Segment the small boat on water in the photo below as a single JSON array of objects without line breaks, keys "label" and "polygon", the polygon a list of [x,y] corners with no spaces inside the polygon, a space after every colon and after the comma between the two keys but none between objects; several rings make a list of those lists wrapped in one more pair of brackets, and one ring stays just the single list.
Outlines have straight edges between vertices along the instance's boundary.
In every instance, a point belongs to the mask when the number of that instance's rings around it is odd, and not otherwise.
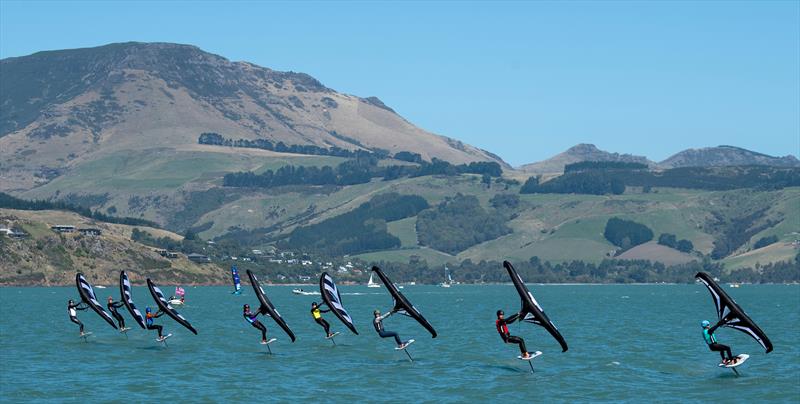
[{"label": "small boat on water", "polygon": [[451,276],[450,275],[449,270],[445,264],[445,280],[439,286],[444,288],[448,288],[452,286],[454,283]]},{"label": "small boat on water", "polygon": [[733,283],[729,284],[729,287],[732,288],[739,288],[740,286],[740,284],[738,283]]},{"label": "small boat on water", "polygon": [[306,291],[302,289],[293,289],[292,292],[293,294],[302,295],[320,295],[320,292],[310,291]]},{"label": "small boat on water", "polygon": [[367,287],[374,288],[379,288],[380,286],[380,284],[375,282],[371,273],[370,276],[369,280],[367,284]]}]

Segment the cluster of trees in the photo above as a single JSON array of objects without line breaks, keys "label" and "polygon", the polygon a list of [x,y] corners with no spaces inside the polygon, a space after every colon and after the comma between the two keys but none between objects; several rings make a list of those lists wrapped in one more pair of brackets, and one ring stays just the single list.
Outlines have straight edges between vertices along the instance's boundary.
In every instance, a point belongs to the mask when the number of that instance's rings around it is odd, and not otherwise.
[{"label": "cluster of trees", "polygon": [[158,228],[158,224],[150,221],[138,218],[110,216],[102,213],[98,210],[93,211],[86,207],[77,206],[63,201],[27,200],[14,197],[6,193],[0,192],[0,208],[5,208],[23,210],[62,210],[74,212],[81,215],[101,222],[130,225],[139,226],[146,226]]},{"label": "cluster of trees", "polygon": [[712,217],[708,222],[708,226],[716,235],[713,244],[714,246],[710,255],[714,259],[720,259],[726,257],[745,244],[756,234],[767,228],[774,226],[778,222],[773,219],[765,219],[770,206],[733,214],[722,211],[712,211]]},{"label": "cluster of trees", "polygon": [[[800,169],[792,168],[761,166],[705,167],[683,167],[657,172],[644,170],[635,163],[611,163],[586,162],[569,165],[564,174],[542,184],[539,177],[530,177],[519,191],[523,193],[567,193],[600,195],[607,194],[622,194],[627,186],[634,186],[650,189],[654,187],[667,187],[712,190],[726,190],[748,188],[771,190],[800,185]],[[613,167],[617,164],[621,167]]]},{"label": "cluster of trees", "polygon": [[201,134],[198,139],[198,143],[208,145],[214,145],[247,148],[254,148],[286,153],[354,158],[373,157],[384,158],[388,156],[388,152],[381,150],[376,151],[358,150],[352,150],[344,149],[334,146],[330,148],[325,148],[313,145],[287,145],[282,142],[274,143],[265,139],[257,139],[253,140],[245,139],[228,139],[216,133],[210,132]]},{"label": "cluster of trees", "polygon": [[604,232],[604,236],[608,241],[624,250],[627,250],[633,247],[647,242],[653,239],[653,231],[645,225],[632,221],[615,217],[608,220]]},{"label": "cluster of trees", "polygon": [[775,243],[778,241],[778,237],[775,235],[771,235],[773,236],[768,236],[760,238],[753,246],[753,249],[757,249],[762,248]]},{"label": "cluster of trees", "polygon": [[166,236],[158,238],[154,236],[149,232],[134,228],[131,233],[131,240],[150,246],[171,251],[182,251],[182,243]]},{"label": "cluster of trees", "polygon": [[400,240],[387,232],[386,222],[398,220],[416,215],[421,211],[430,207],[424,198],[413,195],[402,195],[395,193],[388,193],[376,196],[352,211],[326,220],[319,223],[295,229],[290,235],[288,239],[281,242],[279,246],[284,249],[312,251],[333,256],[338,256],[361,253],[376,250],[396,248],[400,246]]},{"label": "cluster of trees", "polygon": [[603,161],[583,161],[565,165],[564,170],[565,173],[571,172],[591,170],[645,170],[649,168],[646,164],[631,162]]},{"label": "cluster of trees", "polygon": [[687,253],[691,252],[694,248],[693,244],[690,240],[684,239],[677,240],[676,235],[667,233],[662,233],[659,237],[658,244],[662,245],[679,250],[679,251]]},{"label": "cluster of trees", "polygon": [[472,246],[486,241],[495,239],[512,231],[505,223],[505,219],[500,215],[491,214],[482,208],[477,198],[471,195],[464,195],[460,194],[447,198],[434,208],[419,213],[417,223],[417,233],[420,244],[452,254],[456,254]]},{"label": "cluster of trees", "polygon": [[[668,266],[661,263],[644,260],[629,260],[607,259],[599,263],[590,263],[579,261],[553,263],[534,257],[527,261],[514,262],[515,267],[525,281],[531,283],[667,283],[683,283],[690,284],[695,282],[695,274],[700,271],[705,271],[725,282],[775,283],[800,282],[800,271],[796,271],[800,263],[800,253],[796,259],[765,265],[758,268],[744,268],[725,273],[723,265],[706,260],[702,262],[694,261],[687,264]],[[467,283],[506,283],[510,281],[500,261],[487,261],[473,262],[469,259],[457,264],[447,265],[455,281]],[[425,260],[413,259],[407,263],[381,262],[375,264],[393,273],[393,280],[400,282],[415,281],[419,283],[441,283],[441,268],[430,268]]]},{"label": "cluster of trees", "polygon": [[226,174],[223,179],[224,186],[233,187],[253,187],[268,188],[289,185],[335,185],[340,186],[366,183],[375,178],[383,178],[383,180],[391,180],[404,177],[415,177],[433,175],[440,175],[453,176],[466,173],[497,177],[503,174],[501,167],[496,162],[473,162],[468,164],[454,165],[442,160],[435,159],[430,163],[424,162],[418,165],[400,166],[395,165],[386,167],[379,166],[377,157],[363,157],[345,161],[334,168],[330,166],[317,167],[313,166],[296,166],[288,165],[280,168],[275,171],[268,170],[261,174],[257,174],[253,172],[239,172]]},{"label": "cluster of trees", "polygon": [[545,193],[570,194],[568,193],[599,195],[612,194],[616,195],[623,194],[626,188],[625,183],[622,179],[618,178],[607,171],[599,170],[592,170],[590,171],[578,171],[570,172],[549,181],[540,184],[540,177],[530,177],[523,185],[519,192],[523,194]]}]

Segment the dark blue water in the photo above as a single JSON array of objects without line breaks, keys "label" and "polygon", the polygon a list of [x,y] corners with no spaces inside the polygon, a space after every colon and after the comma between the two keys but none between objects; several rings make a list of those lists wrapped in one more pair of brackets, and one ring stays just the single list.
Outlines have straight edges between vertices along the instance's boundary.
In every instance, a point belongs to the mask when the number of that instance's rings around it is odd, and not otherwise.
[{"label": "dark blue water", "polygon": [[[752,338],[728,328],[716,332],[721,342],[732,345],[734,353],[751,353],[751,359],[739,368],[741,377],[717,366],[719,355],[708,351],[701,337],[700,320],[713,320],[714,307],[706,289],[700,285],[619,285],[591,286],[531,285],[531,290],[571,345],[565,354],[544,330],[531,324],[513,325],[510,331],[525,338],[530,349],[545,352],[533,362],[537,372],[532,374],[527,364],[517,359],[516,346],[502,344],[494,328],[494,312],[500,307],[511,313],[520,307],[513,286],[457,286],[447,289],[430,286],[407,286],[403,291],[440,332],[435,340],[408,317],[394,316],[385,321],[386,328],[418,341],[410,347],[413,363],[388,340],[378,338],[370,324],[373,309],[389,309],[392,303],[384,288],[341,287],[344,302],[356,322],[360,335],[353,335],[329,313],[325,316],[341,334],[334,347],[308,313],[310,302],[320,297],[292,295],[290,287],[266,287],[267,293],[299,338],[294,344],[267,318],[274,355],[267,355],[258,332],[241,318],[242,303],[258,304],[253,294],[231,296],[227,287],[187,288],[187,306],[180,311],[200,332],[195,336],[164,315],[159,321],[174,335],[165,347],[154,341],[155,332],[142,330],[124,313],[134,328],[125,338],[88,310],[78,314],[93,334],[86,343],[77,336],[77,327],[67,319],[66,300],[78,297],[74,288],[0,288],[0,382],[3,401],[256,401],[400,401],[475,402],[488,400],[529,401],[796,401],[800,400],[800,286],[748,285],[728,291],[771,338],[776,349],[768,355]],[[141,308],[151,301],[145,288],[134,288],[134,299]],[[118,288],[98,290],[103,302],[110,293],[118,299]]]}]

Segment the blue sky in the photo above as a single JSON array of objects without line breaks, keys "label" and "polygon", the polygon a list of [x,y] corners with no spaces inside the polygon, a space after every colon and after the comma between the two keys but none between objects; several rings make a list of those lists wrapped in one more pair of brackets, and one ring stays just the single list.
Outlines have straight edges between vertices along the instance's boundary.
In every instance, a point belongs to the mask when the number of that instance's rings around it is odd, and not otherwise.
[{"label": "blue sky", "polygon": [[730,144],[774,155],[800,154],[800,1],[709,2],[670,1],[461,3],[457,2],[305,2],[285,3],[263,2],[45,2],[0,0],[0,58],[19,56],[43,50],[96,46],[112,42],[147,41],[188,43],[233,60],[244,60],[275,69],[306,72],[340,92],[378,97],[416,125],[433,132],[454,137],[496,153],[514,165],[541,160],[578,143],[592,143],[612,152],[642,154],[657,161],[686,148]]}]

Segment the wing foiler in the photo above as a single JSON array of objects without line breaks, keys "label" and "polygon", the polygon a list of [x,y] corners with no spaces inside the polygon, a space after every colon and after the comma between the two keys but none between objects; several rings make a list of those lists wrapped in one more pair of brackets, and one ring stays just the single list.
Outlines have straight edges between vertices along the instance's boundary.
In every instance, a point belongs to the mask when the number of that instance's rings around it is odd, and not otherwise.
[{"label": "wing foiler", "polygon": [[406,315],[414,319],[432,334],[432,338],[436,338],[437,334],[436,330],[433,327],[399,290],[389,278],[377,266],[373,266],[372,269],[379,277],[388,290],[394,301],[394,306],[393,310],[401,314]]},{"label": "wing foiler", "polygon": [[749,335],[757,341],[761,346],[765,348],[767,354],[773,350],[773,345],[766,335],[740,307],[713,279],[708,273],[702,272],[698,272],[695,277],[701,281],[708,289],[714,301],[716,307],[719,320],[718,325],[735,329],[745,333]]},{"label": "wing foiler", "polygon": [[135,305],[132,299],[131,284],[125,271],[120,271],[120,291],[123,303],[131,315],[140,326],[144,329],[146,329],[145,318]]},{"label": "wing foiler", "polygon": [[326,272],[322,272],[320,280],[320,292],[323,300],[337,318],[355,334],[358,335],[352,319],[344,307],[338,290],[332,277]]},{"label": "wing foiler", "polygon": [[545,313],[514,268],[507,260],[502,263],[507,270],[521,299],[521,315],[522,321],[524,321],[539,325],[546,329],[558,342],[562,348],[562,352],[566,352],[568,349],[567,343],[557,328]]},{"label": "wing foiler", "polygon": [[180,324],[196,335],[197,335],[197,331],[193,327],[187,320],[168,304],[168,302],[164,296],[163,292],[152,282],[150,278],[147,278],[147,282],[148,288],[159,309]]},{"label": "wing foiler", "polygon": [[118,328],[115,322],[112,318],[102,307],[97,299],[92,287],[85,278],[82,273],[76,273],[76,284],[82,301],[86,303],[90,307],[116,330]]},{"label": "wing foiler", "polygon": [[248,269],[247,273],[253,287],[255,293],[261,305],[260,310],[259,311],[263,314],[269,315],[287,334],[293,343],[297,339],[292,331],[278,312],[275,307],[267,297],[260,285],[259,281],[253,272]]},{"label": "wing foiler", "polygon": [[241,292],[241,288],[240,277],[236,265],[232,265],[231,268],[231,273],[234,286],[234,290],[233,294],[240,294]]}]

